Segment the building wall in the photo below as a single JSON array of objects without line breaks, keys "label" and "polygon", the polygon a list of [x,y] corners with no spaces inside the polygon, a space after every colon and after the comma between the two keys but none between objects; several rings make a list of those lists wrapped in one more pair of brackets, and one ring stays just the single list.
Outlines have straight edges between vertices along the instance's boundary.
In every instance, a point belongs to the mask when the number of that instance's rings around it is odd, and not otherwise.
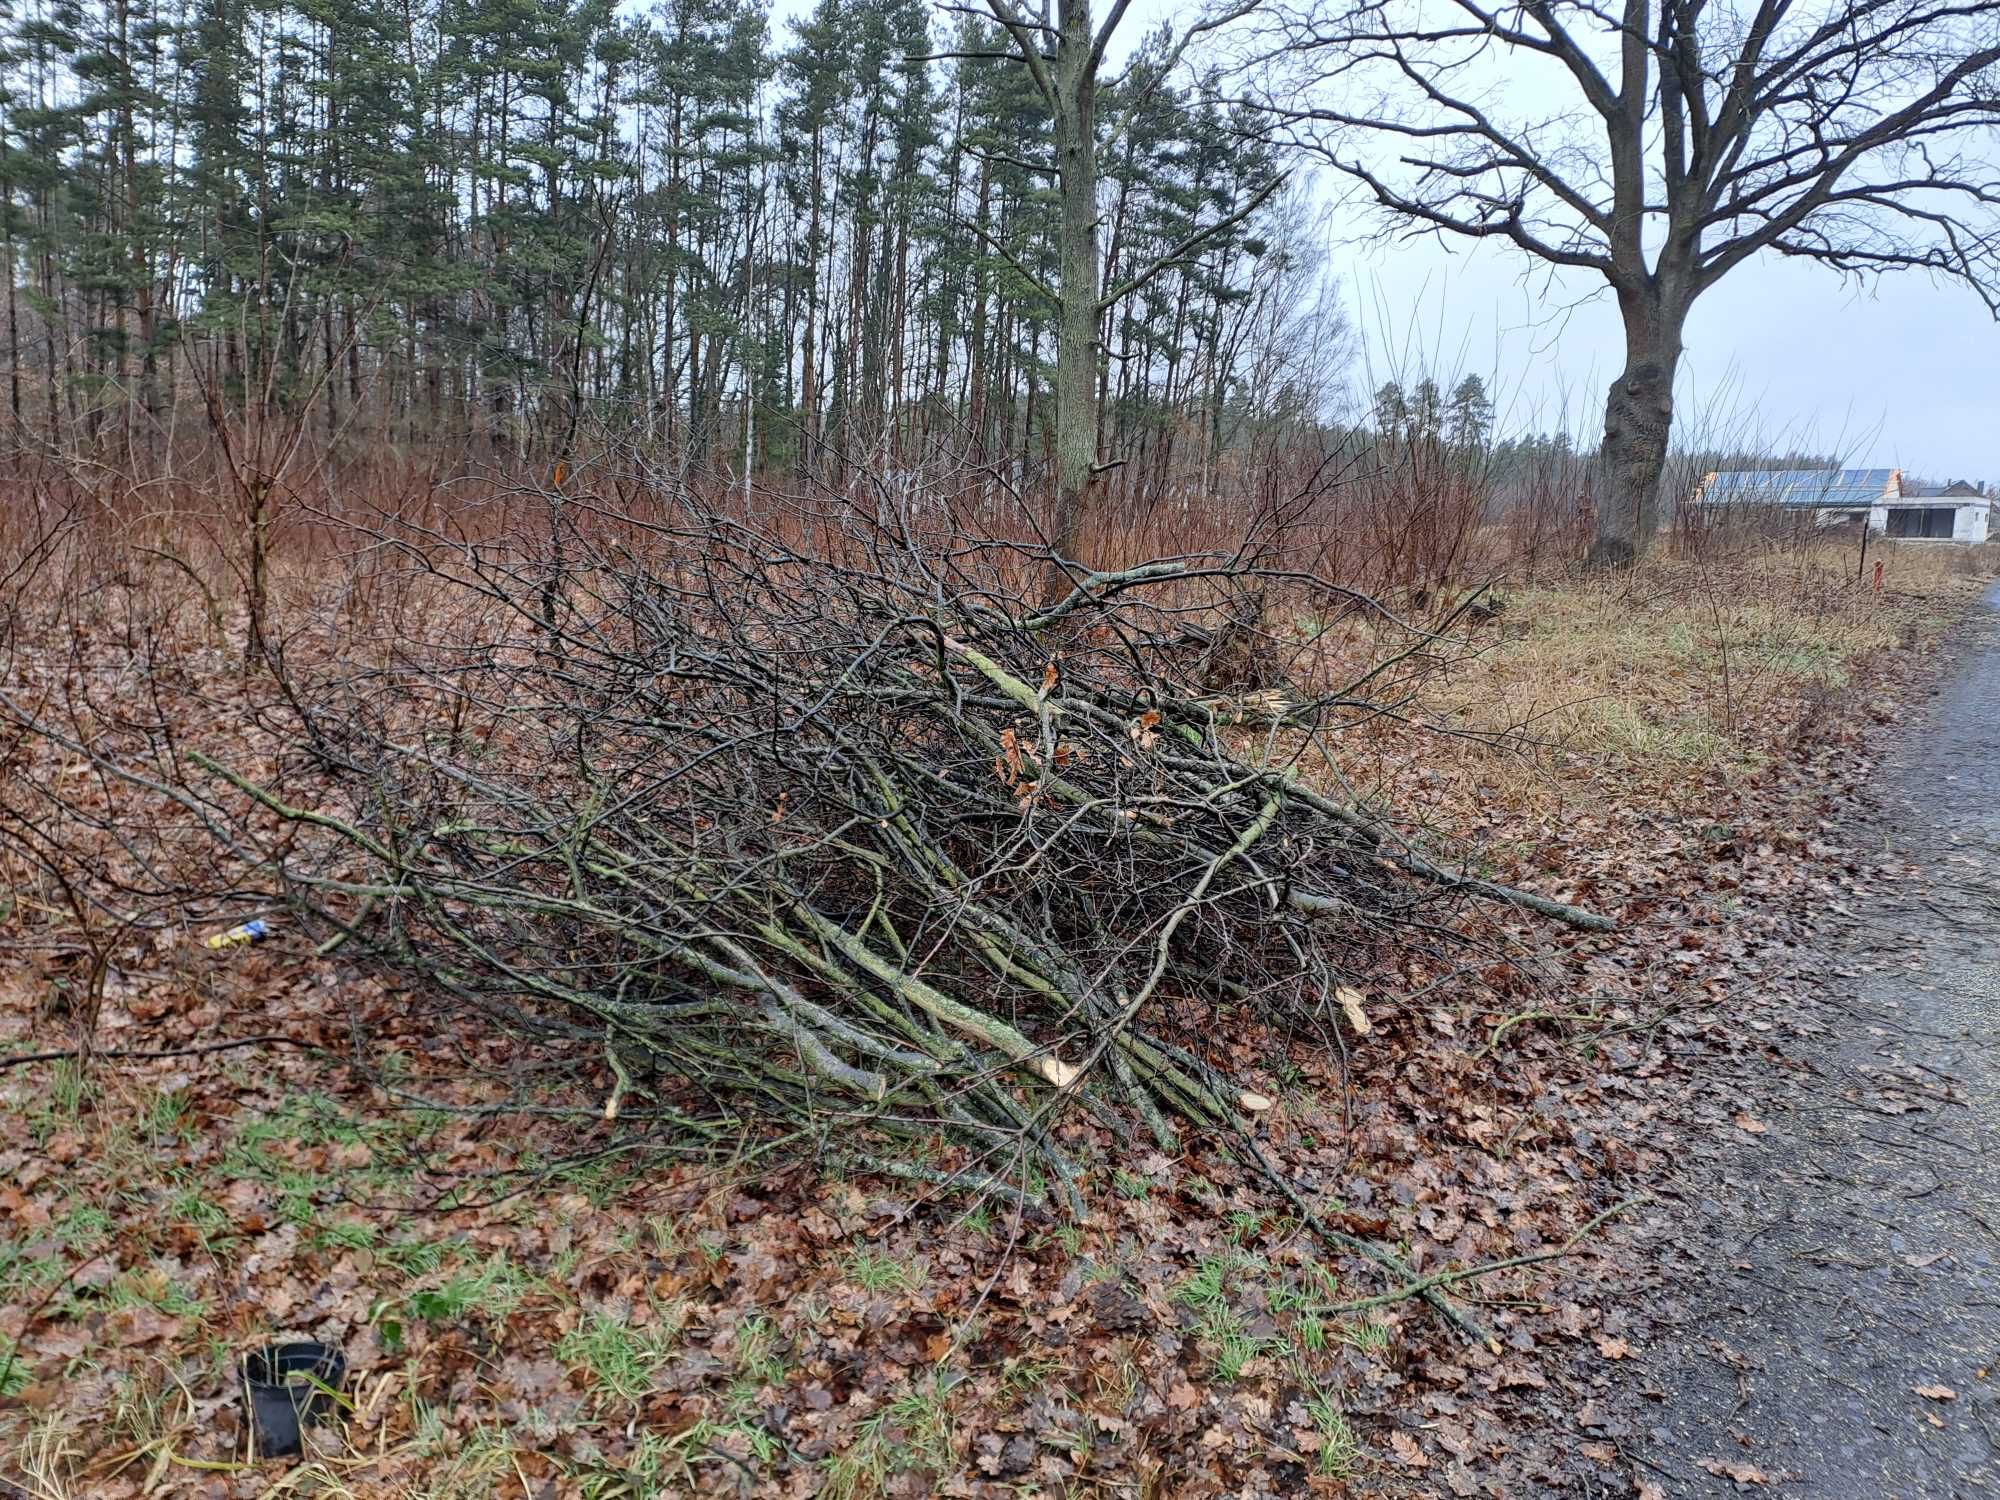
[{"label": "building wall", "polygon": [[[1993,502],[1987,499],[1963,500],[1952,498],[1937,497],[1915,501],[1895,508],[1939,508],[1948,504],[1954,507],[1952,542],[1973,545],[1984,543],[1991,533]],[[1890,506],[1878,504],[1869,511],[1868,527],[1871,533],[1881,535],[1887,532]]]}]

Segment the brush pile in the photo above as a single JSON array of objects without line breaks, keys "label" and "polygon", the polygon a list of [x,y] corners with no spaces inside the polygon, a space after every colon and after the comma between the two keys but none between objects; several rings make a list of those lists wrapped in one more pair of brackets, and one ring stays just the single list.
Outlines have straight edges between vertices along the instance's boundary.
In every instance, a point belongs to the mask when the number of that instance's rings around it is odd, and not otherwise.
[{"label": "brush pile", "polygon": [[1330,628],[1345,619],[1419,650],[1436,639],[1354,592],[1238,556],[1173,558],[1113,573],[1059,570],[1045,550],[954,541],[939,517],[922,533],[907,513],[841,510],[759,527],[683,505],[665,522],[588,526],[570,514],[553,549],[484,548],[406,532],[387,538],[425,568],[424,631],[369,667],[311,673],[281,662],[312,802],[204,759],[242,822],[289,825],[280,865],[288,898],[319,930],[600,1059],[607,1105],[713,1133],[776,1119],[915,1176],[937,1172],[921,1142],[956,1141],[964,1172],[1069,1191],[1073,1171],[1051,1127],[1060,1104],[1078,1102],[1123,1133],[1233,1124],[1269,1103],[1227,1070],[1219,1034],[1249,1022],[1335,1027],[1363,977],[1412,946],[1448,957],[1450,907],[1469,898],[1507,900],[1564,921],[1597,926],[1590,913],[1453,874],[1327,785],[1324,736],[1376,709],[1362,680],[1333,682],[1325,649],[1266,632],[1279,601]]}]

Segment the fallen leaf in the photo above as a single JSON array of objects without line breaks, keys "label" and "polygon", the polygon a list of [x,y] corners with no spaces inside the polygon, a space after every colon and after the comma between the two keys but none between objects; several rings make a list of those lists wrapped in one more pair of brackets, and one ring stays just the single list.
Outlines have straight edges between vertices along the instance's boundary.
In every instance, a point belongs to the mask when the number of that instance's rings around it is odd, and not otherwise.
[{"label": "fallen leaf", "polygon": [[60,1164],[70,1164],[82,1158],[88,1149],[84,1135],[75,1131],[63,1131],[50,1138],[45,1149],[50,1160]]},{"label": "fallen leaf", "polygon": [[171,1341],[178,1336],[182,1328],[181,1321],[145,1304],[139,1304],[121,1310],[116,1319],[123,1329],[121,1341],[127,1347],[163,1340]]},{"label": "fallen leaf", "polygon": [[1621,1337],[1609,1337],[1601,1336],[1596,1339],[1597,1346],[1602,1356],[1610,1360],[1621,1360],[1630,1356],[1631,1350],[1629,1343]]},{"label": "fallen leaf", "polygon": [[531,1359],[518,1355],[508,1355],[500,1364],[496,1373],[496,1382],[504,1385],[507,1391],[530,1402],[543,1401],[564,1383],[564,1372],[561,1365],[549,1359]]},{"label": "fallen leaf", "polygon": [[1914,1393],[1931,1400],[1943,1402],[1958,1399],[1955,1389],[1939,1384],[1928,1384],[1913,1386]]},{"label": "fallen leaf", "polygon": [[1701,1460],[1697,1466],[1714,1475],[1730,1479],[1739,1485],[1768,1485],[1770,1481],[1763,1471],[1754,1465],[1745,1463],[1732,1463],[1715,1460]]},{"label": "fallen leaf", "polygon": [[1399,1461],[1410,1467],[1420,1469],[1428,1467],[1429,1462],[1416,1441],[1404,1432],[1393,1432],[1390,1436],[1390,1446]]},{"label": "fallen leaf", "polygon": [[1767,1124],[1758,1120],[1746,1113],[1739,1112],[1733,1119],[1738,1128],[1753,1134],[1761,1134],[1766,1132],[1769,1128]]}]

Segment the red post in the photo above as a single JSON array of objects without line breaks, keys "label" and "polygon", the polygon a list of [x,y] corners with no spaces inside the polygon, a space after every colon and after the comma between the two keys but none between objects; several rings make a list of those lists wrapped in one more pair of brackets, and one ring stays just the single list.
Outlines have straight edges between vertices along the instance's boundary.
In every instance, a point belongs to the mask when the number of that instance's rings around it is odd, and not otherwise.
[{"label": "red post", "polygon": [[1882,591],[1884,565],[1882,560],[1878,559],[1874,564],[1873,575],[1873,591],[1878,594]]}]

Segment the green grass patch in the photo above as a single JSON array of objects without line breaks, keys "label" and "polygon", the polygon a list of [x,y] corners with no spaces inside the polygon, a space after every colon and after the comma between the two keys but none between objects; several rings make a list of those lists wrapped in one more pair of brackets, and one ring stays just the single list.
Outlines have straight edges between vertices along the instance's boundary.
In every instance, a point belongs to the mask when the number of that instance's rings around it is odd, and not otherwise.
[{"label": "green grass patch", "polygon": [[864,1290],[872,1293],[912,1290],[921,1285],[924,1278],[920,1267],[891,1255],[862,1247],[851,1253],[843,1263],[843,1270],[848,1279]]},{"label": "green grass patch", "polygon": [[653,1389],[655,1371],[667,1360],[680,1332],[677,1323],[638,1329],[623,1320],[594,1310],[557,1343],[556,1358],[581,1375],[600,1396],[628,1403],[639,1399]]},{"label": "green grass patch", "polygon": [[378,1262],[407,1277],[418,1278],[432,1273],[458,1254],[461,1247],[457,1240],[432,1240],[411,1234],[407,1234],[376,1248]]},{"label": "green grass patch", "polygon": [[[405,1321],[412,1317],[431,1324],[451,1324],[477,1318],[496,1323],[510,1316],[527,1296],[543,1287],[541,1282],[497,1249],[487,1261],[461,1270],[431,1286],[417,1288],[378,1303],[371,1318],[391,1350],[401,1349],[405,1339]],[[410,1261],[428,1260],[428,1249],[409,1256]],[[413,1247],[407,1242],[391,1251],[411,1252]]]},{"label": "green grass patch", "polygon": [[787,1367],[780,1345],[780,1336],[776,1327],[768,1317],[759,1312],[745,1317],[738,1325],[735,1337],[734,1363],[739,1374],[759,1387],[782,1385],[786,1379]]},{"label": "green grass patch", "polygon": [[374,1249],[378,1238],[377,1231],[365,1221],[354,1219],[344,1219],[322,1225],[313,1232],[312,1243],[315,1249],[339,1251],[345,1250]]},{"label": "green grass patch", "polygon": [[187,1226],[207,1246],[228,1234],[232,1223],[229,1214],[214,1201],[212,1195],[194,1174],[178,1170],[168,1176],[169,1195],[163,1208],[167,1224]]},{"label": "green grass patch", "polygon": [[91,1250],[103,1244],[111,1237],[114,1227],[113,1217],[105,1207],[95,1202],[71,1200],[61,1215],[53,1221],[51,1227],[67,1248],[73,1251]]},{"label": "green grass patch", "polygon": [[128,1271],[111,1281],[105,1289],[104,1300],[110,1307],[149,1306],[169,1316],[199,1320],[207,1316],[208,1306],[205,1300],[192,1294],[163,1271]]},{"label": "green grass patch", "polygon": [[1371,1356],[1379,1356],[1386,1353],[1390,1344],[1391,1332],[1387,1324],[1369,1319],[1361,1323],[1342,1325],[1339,1335],[1340,1342]]},{"label": "green grass patch", "polygon": [[820,1494],[823,1500],[856,1500],[881,1493],[894,1475],[922,1471],[937,1480],[951,1468],[949,1399],[952,1385],[949,1375],[937,1373],[915,1383],[858,1424],[854,1440],[845,1449],[827,1459]]},{"label": "green grass patch", "polygon": [[1321,1390],[1307,1402],[1307,1412],[1318,1440],[1315,1467],[1322,1476],[1335,1479],[1350,1479],[1358,1469],[1362,1453],[1361,1443],[1350,1420],[1330,1393]]},{"label": "green grass patch", "polygon": [[1250,1363],[1270,1347],[1269,1339],[1251,1334],[1241,1314],[1225,1304],[1217,1304],[1205,1312],[1200,1325],[1200,1335],[1209,1346],[1213,1371],[1219,1380],[1232,1383],[1241,1379]]},{"label": "green grass patch", "polygon": [[14,1397],[30,1383],[27,1355],[14,1340],[0,1336],[0,1400]]},{"label": "green grass patch", "polygon": [[1119,1168],[1114,1174],[1113,1184],[1115,1190],[1120,1196],[1131,1200],[1142,1201],[1148,1197],[1156,1184],[1149,1177]]}]

